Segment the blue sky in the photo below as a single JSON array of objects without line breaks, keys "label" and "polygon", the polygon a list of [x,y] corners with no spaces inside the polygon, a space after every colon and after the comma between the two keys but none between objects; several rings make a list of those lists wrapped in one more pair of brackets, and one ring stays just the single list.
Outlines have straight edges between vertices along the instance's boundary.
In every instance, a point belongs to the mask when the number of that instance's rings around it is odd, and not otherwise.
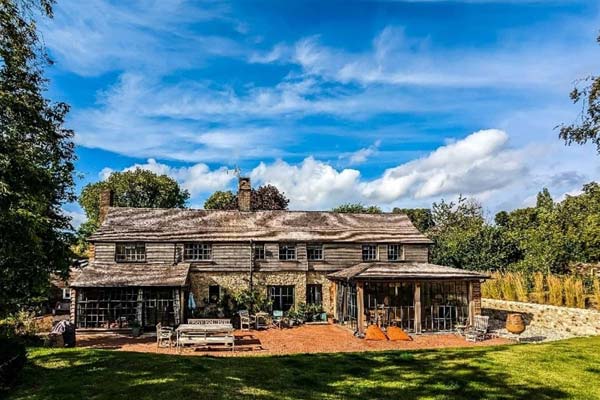
[{"label": "blue sky", "polygon": [[[575,192],[586,182],[600,179],[600,158],[591,145],[566,147],[557,137],[556,125],[576,120],[578,110],[567,97],[574,80],[600,71],[600,47],[594,42],[600,28],[600,5],[593,1],[500,1],[296,2],[187,2],[171,0],[132,2],[89,0],[83,3],[63,0],[56,6],[54,19],[41,25],[45,43],[55,63],[48,71],[51,98],[72,104],[68,125],[76,130],[78,189],[115,171],[139,166],[174,177],[193,194],[189,205],[198,208],[212,191],[235,187],[234,166],[251,176],[254,184],[273,183],[287,193],[293,209],[326,209],[349,200],[379,205],[383,208],[426,206],[442,198],[453,199],[460,193],[478,198],[490,212],[530,205],[541,187],[548,186],[556,198]],[[83,218],[77,204],[64,207],[78,224]]]}]

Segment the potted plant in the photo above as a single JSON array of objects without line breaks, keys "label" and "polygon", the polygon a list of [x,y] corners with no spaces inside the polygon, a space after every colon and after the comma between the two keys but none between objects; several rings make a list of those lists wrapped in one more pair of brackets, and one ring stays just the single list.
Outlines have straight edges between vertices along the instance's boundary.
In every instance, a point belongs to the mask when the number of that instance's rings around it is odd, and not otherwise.
[{"label": "potted plant", "polygon": [[141,324],[138,320],[134,320],[129,323],[129,327],[131,328],[133,337],[139,337],[141,334],[142,329]]}]

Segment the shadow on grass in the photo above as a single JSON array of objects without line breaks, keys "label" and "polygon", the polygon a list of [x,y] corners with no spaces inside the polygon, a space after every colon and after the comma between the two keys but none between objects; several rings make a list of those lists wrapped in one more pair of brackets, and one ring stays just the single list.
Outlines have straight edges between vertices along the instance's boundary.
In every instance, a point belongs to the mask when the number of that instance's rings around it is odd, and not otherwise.
[{"label": "shadow on grass", "polygon": [[11,399],[148,399],[161,398],[170,400],[187,398],[214,399],[254,398],[263,399],[407,399],[423,398],[492,399],[554,399],[568,397],[563,391],[546,386],[549,382],[515,384],[506,368],[487,357],[493,353],[506,351],[507,347],[445,351],[325,354],[240,358],[193,357],[78,349],[66,350],[37,350],[33,355],[21,384],[11,395]]}]

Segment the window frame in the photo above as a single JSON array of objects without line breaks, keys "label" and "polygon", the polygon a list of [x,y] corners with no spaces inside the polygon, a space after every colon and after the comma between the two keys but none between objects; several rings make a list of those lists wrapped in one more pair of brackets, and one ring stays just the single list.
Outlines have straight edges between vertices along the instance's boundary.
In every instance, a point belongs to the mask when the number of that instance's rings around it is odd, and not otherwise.
[{"label": "window frame", "polygon": [[[297,259],[297,245],[294,243],[280,243],[278,247],[278,255],[279,261],[296,261]],[[289,250],[293,248],[293,257],[289,257]],[[282,254],[282,248],[283,248],[287,249]]]},{"label": "window frame", "polygon": [[[404,261],[405,257],[404,252],[404,245],[403,245],[399,243],[391,243],[387,245],[387,253],[388,261],[395,262],[397,262]],[[396,253],[396,258],[394,259],[390,258],[390,251],[392,247],[397,247],[398,249]]]},{"label": "window frame", "polygon": [[[147,259],[146,254],[146,242],[121,242],[115,244],[115,261],[119,263],[145,263]],[[135,259],[128,259],[133,254],[128,254],[127,250],[127,246],[134,246],[136,253],[133,253]],[[140,248],[144,251],[141,252],[142,256],[141,258],[137,252]],[[124,251],[120,254],[119,250],[121,246]]]},{"label": "window frame", "polygon": [[[263,243],[257,243],[259,244],[254,244],[253,254],[254,260],[261,261],[267,260],[266,259],[266,253],[265,244]],[[262,253],[262,257],[257,257],[257,253]]]},{"label": "window frame", "polygon": [[306,291],[306,304],[314,304],[323,305],[323,284],[307,284]]},{"label": "window frame", "polygon": [[71,300],[71,292],[70,288],[63,288],[62,291],[62,299],[65,300]]},{"label": "window frame", "polygon": [[[208,242],[188,242],[183,244],[183,262],[201,262],[212,261],[213,257],[212,247],[212,243]],[[188,254],[197,255],[201,255],[208,254],[208,258],[189,258]],[[188,252],[188,249],[193,246],[199,246],[201,249],[194,249],[190,252]],[[208,251],[206,253],[205,249],[202,249],[203,246],[207,246]]]},{"label": "window frame", "polygon": [[[378,245],[376,244],[363,244],[361,247],[361,253],[362,261],[378,261],[379,257],[378,250]],[[372,248],[374,249],[373,254],[373,258],[366,258],[365,256],[365,252],[367,247]]]},{"label": "window frame", "polygon": [[[315,243],[311,244],[307,244],[307,259],[310,261],[323,261],[325,257],[324,256],[324,248],[323,244],[319,243]],[[310,253],[311,250],[316,250],[321,253],[319,258],[311,258]]]},{"label": "window frame", "polygon": [[[271,302],[271,306],[272,310],[276,310],[285,312],[290,310],[295,304],[295,285],[268,285],[267,288],[267,293],[268,297]],[[284,298],[287,298],[289,301],[291,296],[291,302],[284,302]],[[279,300],[277,303],[275,300],[277,297]],[[274,292],[279,291],[279,294]],[[283,293],[285,289],[286,293]],[[291,295],[289,292],[291,289]]]}]

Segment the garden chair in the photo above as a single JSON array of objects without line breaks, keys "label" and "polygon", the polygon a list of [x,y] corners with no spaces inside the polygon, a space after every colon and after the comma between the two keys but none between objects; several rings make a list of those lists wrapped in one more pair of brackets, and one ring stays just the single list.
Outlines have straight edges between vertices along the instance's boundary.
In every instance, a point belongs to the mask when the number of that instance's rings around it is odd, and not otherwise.
[{"label": "garden chair", "polygon": [[168,343],[168,348],[172,347],[173,343],[173,336],[174,332],[172,327],[168,327],[164,326],[160,323],[156,325],[157,345],[157,349],[166,343]]},{"label": "garden chair", "polygon": [[487,336],[489,324],[489,316],[481,316],[479,315],[474,317],[474,325],[465,331],[465,337],[467,341],[475,342],[485,340]]},{"label": "garden chair", "polygon": [[280,330],[283,320],[283,311],[279,310],[274,310],[272,313],[272,324],[274,327],[278,327]]},{"label": "garden chair", "polygon": [[256,317],[252,315],[250,315],[248,310],[242,310],[238,312],[238,313],[240,320],[240,329],[243,330],[247,331],[251,329],[252,324],[256,324]]}]

